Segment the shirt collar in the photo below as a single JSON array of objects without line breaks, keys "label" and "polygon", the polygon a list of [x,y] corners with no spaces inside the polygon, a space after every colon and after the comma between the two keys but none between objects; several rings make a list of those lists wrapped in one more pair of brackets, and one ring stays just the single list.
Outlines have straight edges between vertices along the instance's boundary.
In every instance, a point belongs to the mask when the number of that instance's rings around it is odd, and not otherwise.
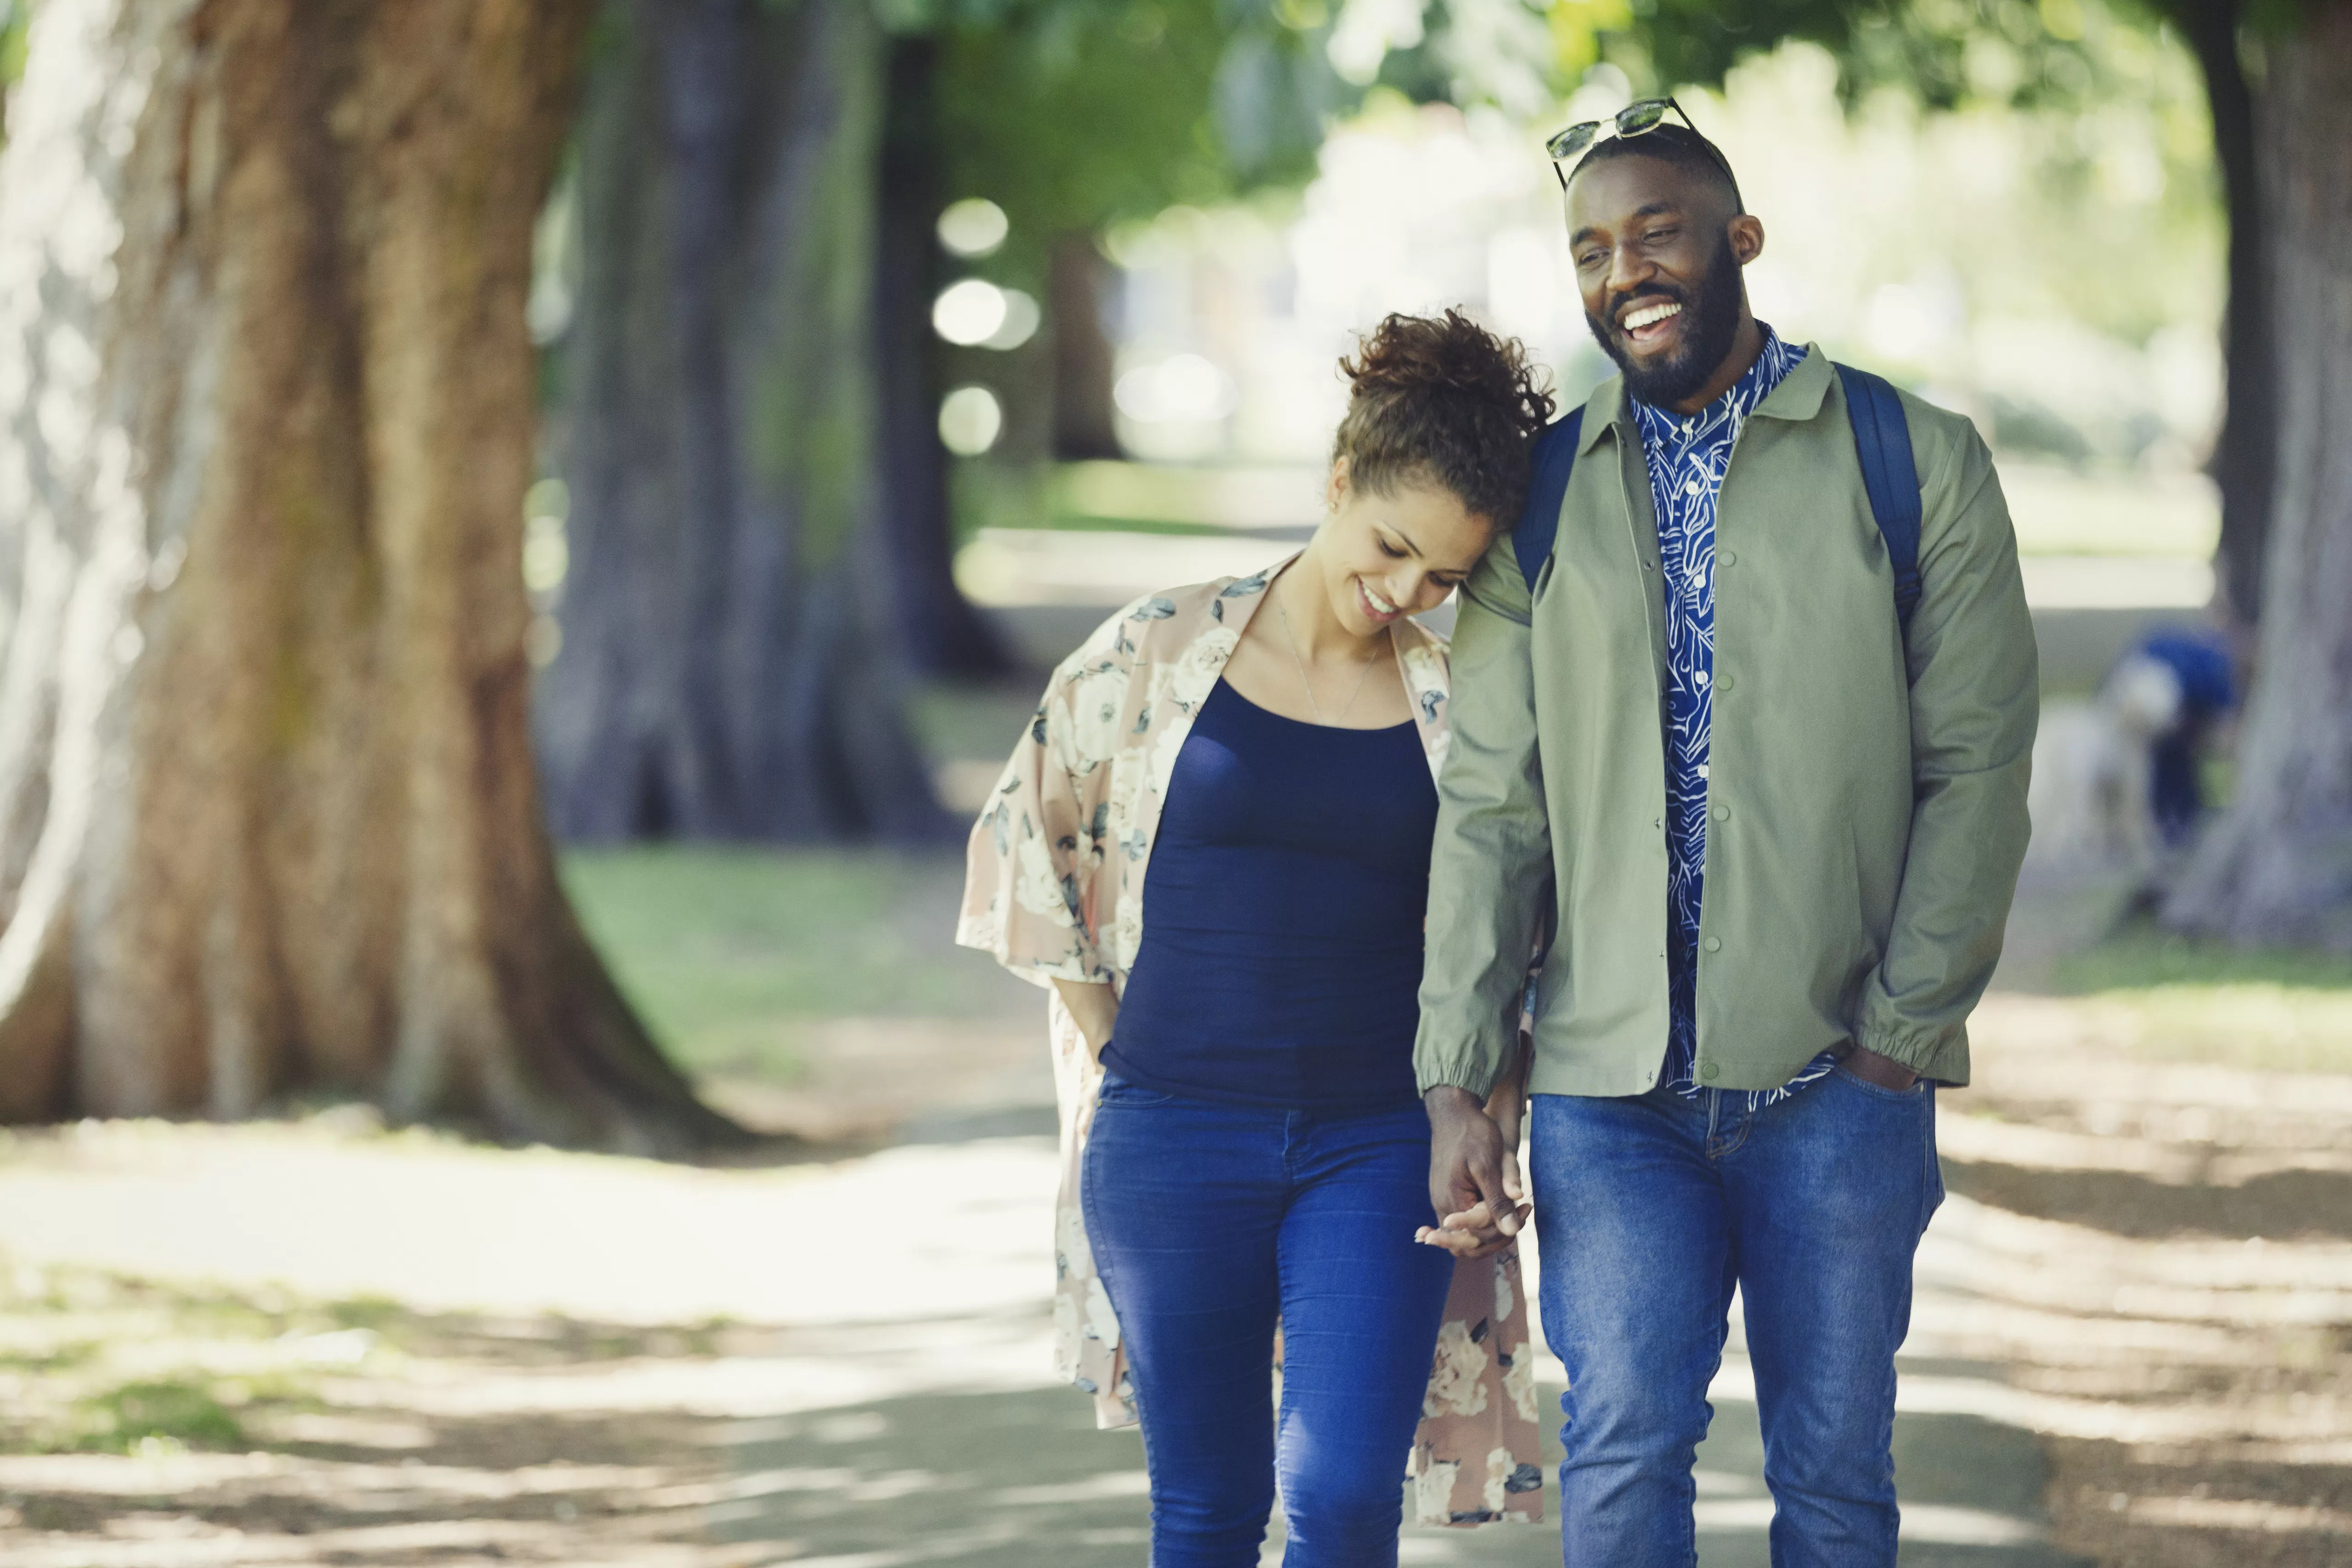
[{"label": "shirt collar", "polygon": [[1629,395],[1625,399],[1644,436],[1653,440],[1688,440],[1732,428],[1750,416],[1807,355],[1806,348],[1788,346],[1768,323],[1759,322],[1764,342],[1758,358],[1730,388],[1696,414],[1686,416]]}]

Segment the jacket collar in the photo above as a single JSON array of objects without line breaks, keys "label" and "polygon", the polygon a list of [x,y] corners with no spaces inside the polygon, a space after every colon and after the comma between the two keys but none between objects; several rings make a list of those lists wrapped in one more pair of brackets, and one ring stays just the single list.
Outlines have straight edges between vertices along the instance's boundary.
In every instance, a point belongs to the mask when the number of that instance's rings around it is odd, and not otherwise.
[{"label": "jacket collar", "polygon": [[1622,416],[1627,414],[1622,375],[1611,377],[1597,386],[1586,403],[1584,422],[1580,431],[1577,454],[1580,458],[1589,454],[1600,438]]},{"label": "jacket collar", "polygon": [[1755,409],[1752,416],[1780,418],[1796,422],[1810,420],[1822,410],[1834,369],[1820,344],[1808,342],[1804,356]]},{"label": "jacket collar", "polygon": [[[1801,422],[1815,417],[1824,403],[1834,369],[1818,343],[1807,343],[1805,355],[1756,408],[1752,416],[1771,417]],[[1588,455],[1606,430],[1622,417],[1631,418],[1621,376],[1612,376],[1597,386],[1585,405],[1585,420],[1579,437],[1578,457]]]}]

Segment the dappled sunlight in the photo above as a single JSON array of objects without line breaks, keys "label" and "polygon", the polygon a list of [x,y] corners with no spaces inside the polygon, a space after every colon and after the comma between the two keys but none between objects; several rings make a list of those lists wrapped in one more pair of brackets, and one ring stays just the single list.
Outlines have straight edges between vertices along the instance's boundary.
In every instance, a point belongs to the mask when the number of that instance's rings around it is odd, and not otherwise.
[{"label": "dappled sunlight", "polygon": [[[1979,1088],[1948,1098],[1938,1131],[1953,1196],[1921,1249],[1921,1296],[1906,1359],[1939,1356],[2003,1367],[1998,1386],[1906,1372],[1902,1404],[1948,1403],[2045,1435],[2055,1469],[2050,1499],[2060,1542],[2103,1549],[2129,1563],[2335,1562],[2352,1514],[2352,1079],[2252,1071],[2230,1013],[2181,1011],[2163,991],[2140,989],[2075,999],[1991,995],[1973,1025]],[[2150,1051],[2151,1019],[2168,1042]],[[2340,994],[2305,993],[2323,1006]]]},{"label": "dappled sunlight", "polygon": [[[0,1555],[50,1566],[488,1561],[704,1566],[795,1560],[1087,1568],[1140,1552],[1146,1500],[1133,1435],[1097,1435],[1084,1400],[1053,1384],[1047,1313],[1051,1141],[979,1137],[751,1170],[701,1170],[379,1131],[348,1116],[234,1129],[122,1122],[11,1141],[0,1167],[0,1382],[18,1435],[0,1470]],[[1897,1409],[1906,1550],[2018,1568],[2055,1568],[2093,1540],[2147,1542],[2147,1562],[2187,1563],[2257,1541],[2282,1562],[2326,1562],[2346,1531],[2352,1409],[2343,1396],[2352,1315],[2352,1237],[2277,1182],[2340,1181],[2352,1097],[2343,1079],[2167,1060],[2131,1069],[2108,1000],[1998,994],[1979,1015],[1979,1086],[1942,1100],[1949,1197],[1925,1242]],[[1696,1516],[1706,1568],[1759,1563],[1771,1504],[1760,1483],[1752,1373],[1737,1331],[1716,1384]],[[1558,1560],[1549,1530],[1412,1531],[1402,1562],[1510,1566]],[[916,1029],[895,1045],[894,1073],[919,1078],[958,1048],[952,1029]],[[121,1281],[123,1271],[212,1281],[199,1292]],[[1544,1358],[1544,1401],[1557,1396],[1559,1363]],[[2262,1227],[2228,1231],[2233,1202]]]}]

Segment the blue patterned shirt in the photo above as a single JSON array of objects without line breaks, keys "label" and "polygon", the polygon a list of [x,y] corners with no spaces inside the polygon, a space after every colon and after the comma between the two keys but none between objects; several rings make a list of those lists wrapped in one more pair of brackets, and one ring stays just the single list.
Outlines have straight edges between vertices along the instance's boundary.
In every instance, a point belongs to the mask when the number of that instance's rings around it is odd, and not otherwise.
[{"label": "blue patterned shirt", "polygon": [[[1652,486],[1664,597],[1669,689],[1665,835],[1669,857],[1668,914],[1669,1034],[1663,1080],[1685,1096],[1697,1096],[1704,1087],[1696,1077],[1696,983],[1705,859],[1713,677],[1717,509],[1720,487],[1739,430],[1749,415],[1804,357],[1805,350],[1788,346],[1767,325],[1761,355],[1729,391],[1690,417],[1631,398]],[[1836,1056],[1824,1051],[1780,1089],[1749,1092],[1748,1110],[1760,1109],[1829,1073]]]}]

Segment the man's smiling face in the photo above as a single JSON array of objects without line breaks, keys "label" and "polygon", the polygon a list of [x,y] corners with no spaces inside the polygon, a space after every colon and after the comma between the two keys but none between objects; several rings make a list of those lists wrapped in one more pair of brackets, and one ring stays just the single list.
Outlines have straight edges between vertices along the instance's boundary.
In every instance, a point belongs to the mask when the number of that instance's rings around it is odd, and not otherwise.
[{"label": "man's smiling face", "polygon": [[1729,356],[1747,310],[1740,268],[1762,248],[1762,226],[1754,216],[1738,214],[1727,190],[1712,180],[1659,158],[1626,154],[1595,163],[1577,174],[1567,194],[1570,252],[1589,325],[1598,342],[1622,369],[1632,395],[1655,405],[1676,406],[1703,390]]}]

